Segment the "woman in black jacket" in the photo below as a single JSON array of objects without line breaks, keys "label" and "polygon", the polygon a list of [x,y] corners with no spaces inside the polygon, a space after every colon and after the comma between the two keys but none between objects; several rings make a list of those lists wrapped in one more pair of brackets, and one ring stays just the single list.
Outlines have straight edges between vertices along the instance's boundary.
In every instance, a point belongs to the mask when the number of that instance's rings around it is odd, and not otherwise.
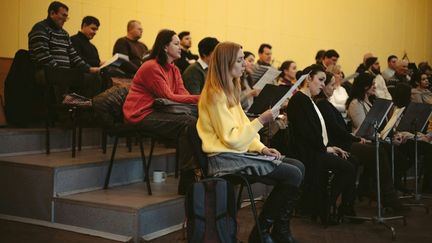
[{"label": "woman in black jacket", "polygon": [[338,196],[342,194],[342,202],[339,208],[339,214],[351,215],[355,215],[353,207],[356,172],[355,165],[347,160],[349,156],[347,152],[336,146],[330,146],[328,138],[327,129],[321,113],[312,100],[313,97],[319,94],[324,87],[324,82],[326,78],[325,72],[321,66],[314,64],[303,71],[304,74],[309,74],[302,84],[300,90],[290,100],[287,109],[290,133],[290,151],[294,157],[301,160],[306,165],[305,186],[304,191],[305,203],[311,205],[305,205],[307,210],[314,216],[321,215],[321,210],[323,204],[322,194],[326,187],[321,175],[328,170],[332,170],[335,174],[335,178],[332,185],[331,202],[335,202]]},{"label": "woman in black jacket", "polygon": [[[337,146],[349,152],[355,156],[364,167],[364,172],[368,175],[375,175],[376,162],[375,146],[365,139],[363,138],[357,137],[348,132],[349,129],[346,124],[341,114],[328,100],[332,96],[335,89],[335,79],[333,74],[327,72],[326,75],[325,86],[320,94],[314,99],[325,121],[327,129],[330,145]],[[382,192],[383,198],[382,202],[384,207],[390,207],[395,210],[405,210],[396,194],[392,181],[390,166],[386,151],[380,146],[380,171],[381,183],[380,187]],[[369,180],[361,180],[359,183],[364,183]]]}]

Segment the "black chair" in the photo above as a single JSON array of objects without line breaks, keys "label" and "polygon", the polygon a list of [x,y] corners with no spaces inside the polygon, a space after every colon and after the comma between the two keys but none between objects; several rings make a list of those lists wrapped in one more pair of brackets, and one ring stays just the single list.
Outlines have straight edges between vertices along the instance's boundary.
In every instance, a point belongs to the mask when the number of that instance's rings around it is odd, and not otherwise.
[{"label": "black chair", "polygon": [[[42,83],[45,88],[44,95],[44,101],[46,108],[45,114],[46,132],[46,154],[50,154],[50,127],[55,126],[58,122],[65,128],[70,128],[72,131],[72,157],[75,157],[77,136],[78,134],[78,150],[81,151],[82,131],[83,126],[89,125],[88,122],[93,119],[84,119],[87,115],[87,118],[92,115],[92,110],[91,106],[82,106],[78,104],[62,104],[64,95],[73,92],[78,92],[84,86],[84,75],[82,71],[75,69],[53,68],[48,68],[48,67],[36,73],[38,82]],[[65,118],[65,116],[69,116],[69,118]]]},{"label": "black chair", "polygon": [[[152,194],[149,176],[149,170],[155,144],[155,139],[152,134],[139,125],[127,124],[123,122],[123,116],[122,107],[128,93],[128,89],[126,87],[114,86],[104,92],[93,98],[93,108],[98,122],[104,133],[111,137],[114,137],[114,143],[109,166],[104,185],[104,189],[108,188],[114,160],[119,138],[123,137],[128,138],[137,138],[140,148],[143,167],[144,180],[146,183],[149,195],[153,195]],[[143,140],[144,136],[151,139],[151,145],[148,162],[146,160],[144,151]]]},{"label": "black chair", "polygon": [[[259,234],[259,235],[262,240],[262,231],[259,226],[258,217],[255,201],[252,189],[250,184],[258,183],[262,183],[266,185],[276,185],[276,181],[269,178],[244,174],[243,175],[241,171],[239,172],[225,175],[220,177],[230,182],[231,184],[240,186],[239,193],[237,199],[237,206],[240,210],[242,200],[241,199],[242,191],[245,186],[248,193],[248,198],[251,204],[251,208]],[[202,175],[205,178],[212,177],[208,175],[208,165],[207,156],[202,150],[202,142],[199,136],[195,127],[188,127],[188,133],[193,150],[194,155],[199,164]]]}]

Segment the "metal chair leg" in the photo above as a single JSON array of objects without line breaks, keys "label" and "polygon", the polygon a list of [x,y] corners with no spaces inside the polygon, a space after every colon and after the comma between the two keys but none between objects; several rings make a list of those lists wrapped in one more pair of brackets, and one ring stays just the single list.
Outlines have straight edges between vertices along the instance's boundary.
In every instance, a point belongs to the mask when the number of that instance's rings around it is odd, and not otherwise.
[{"label": "metal chair leg", "polygon": [[75,158],[76,152],[76,133],[77,133],[76,129],[77,125],[76,114],[76,107],[73,107],[69,109],[70,114],[72,122],[72,158]]},{"label": "metal chair leg", "polygon": [[82,149],[82,130],[83,130],[81,125],[79,125],[78,130],[78,151],[81,151]]},{"label": "metal chair leg", "polygon": [[115,137],[115,138],[112,152],[110,162],[106,176],[104,185],[104,189],[107,189],[108,187],[111,174],[112,169],[115,156],[117,146],[118,142],[118,136]]},{"label": "metal chair leg", "polygon": [[176,148],[175,163],[175,178],[178,178],[179,172],[179,140],[177,137],[176,142]]},{"label": "metal chair leg", "polygon": [[49,123],[50,122],[46,121],[46,130],[45,137],[46,149],[46,153],[47,155],[50,154],[50,134]]},{"label": "metal chair leg", "polygon": [[[148,193],[148,195],[152,195],[151,187],[150,182],[149,173],[149,169],[151,160],[150,157],[148,163],[146,163],[146,161],[143,144],[142,137],[140,136],[138,136],[139,143],[141,155],[141,157],[143,164],[143,169],[144,181],[146,182]],[[151,148],[150,156],[151,156],[152,150],[154,148]]]},{"label": "metal chair leg", "polygon": [[251,203],[251,208],[255,221],[256,225],[259,235],[261,242],[263,243],[262,230],[260,226],[257,212],[255,203],[254,196],[252,191],[251,186],[247,179],[243,176],[239,175],[239,176],[243,181],[243,183],[242,184],[246,186],[248,193],[249,198]]},{"label": "metal chair leg", "polygon": [[106,154],[107,148],[107,134],[105,130],[102,130],[101,138],[102,142],[102,146],[103,154]]}]

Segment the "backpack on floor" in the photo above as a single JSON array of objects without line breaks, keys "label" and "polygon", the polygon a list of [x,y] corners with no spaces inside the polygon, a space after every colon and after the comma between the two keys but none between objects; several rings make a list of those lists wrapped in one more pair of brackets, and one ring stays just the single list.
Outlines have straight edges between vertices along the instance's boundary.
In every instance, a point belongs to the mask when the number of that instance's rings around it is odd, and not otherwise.
[{"label": "backpack on floor", "polygon": [[236,242],[237,230],[237,223],[236,218],[237,212],[234,188],[228,181],[220,178],[210,178],[199,181],[193,184],[187,194],[185,200],[187,238],[189,243],[211,242],[227,243]]}]

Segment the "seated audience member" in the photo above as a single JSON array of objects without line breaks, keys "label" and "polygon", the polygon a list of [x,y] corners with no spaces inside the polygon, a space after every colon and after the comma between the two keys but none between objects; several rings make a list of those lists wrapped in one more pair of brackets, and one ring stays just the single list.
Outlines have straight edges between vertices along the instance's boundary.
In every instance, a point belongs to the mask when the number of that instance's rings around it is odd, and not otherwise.
[{"label": "seated audience member", "polygon": [[[320,111],[324,119],[328,133],[329,145],[339,147],[355,156],[361,164],[363,164],[365,168],[359,184],[358,192],[359,196],[364,194],[371,196],[370,191],[377,187],[371,188],[369,176],[373,177],[376,173],[376,154],[376,150],[375,146],[369,143],[366,139],[354,136],[347,130],[349,130],[342,116],[335,106],[329,101],[336,89],[336,79],[331,73],[327,72],[326,77],[325,86],[319,95],[315,99],[316,104]],[[381,182],[380,186],[383,197],[382,203],[384,207],[390,207],[395,210],[404,210],[394,188],[391,173],[390,163],[386,152],[383,147],[380,147],[380,172]]]},{"label": "seated audience member", "polygon": [[[199,103],[199,116],[197,124],[198,134],[202,141],[203,151],[208,154],[208,168],[209,174],[218,176],[242,170],[249,175],[271,178],[277,182],[264,204],[259,219],[259,226],[263,234],[263,242],[296,242],[290,231],[290,220],[299,188],[303,178],[304,168],[303,164],[299,161],[287,158],[282,158],[280,153],[276,149],[269,148],[260,142],[258,132],[265,123],[275,119],[279,112],[273,113],[270,109],[251,121],[246,116],[240,104],[240,78],[246,66],[243,52],[240,45],[229,42],[223,42],[216,47],[212,55],[207,78]],[[244,152],[253,152],[275,157],[272,161],[267,161],[241,156]],[[256,225],[249,236],[249,242],[261,242]]]},{"label": "seated audience member", "polygon": [[324,50],[320,50],[316,53],[315,58],[315,64],[323,65],[322,64],[322,62],[324,58],[324,55],[326,51]]},{"label": "seated audience member", "polygon": [[[134,78],[123,107],[124,118],[127,123],[138,124],[159,137],[173,140],[178,139],[180,159],[179,159],[183,169],[179,186],[179,193],[184,193],[186,184],[181,180],[193,177],[193,169],[196,167],[192,160],[192,156],[187,136],[187,129],[196,124],[196,118],[190,115],[166,113],[156,110],[154,110],[152,106],[156,98],[165,98],[179,103],[196,104],[200,96],[194,95],[190,95],[184,87],[180,72],[173,62],[180,57],[180,52],[179,39],[174,31],[168,30],[161,30],[157,35],[148,60],[141,66]],[[189,177],[184,174],[183,171],[188,171]]]},{"label": "seated audience member", "polygon": [[92,67],[82,59],[78,53],[74,48],[68,33],[63,28],[64,23],[68,20],[68,7],[64,4],[55,0],[48,6],[48,18],[35,24],[28,35],[29,39],[29,52],[30,58],[37,68],[36,75],[37,82],[42,83],[46,83],[45,76],[41,74],[45,67],[57,69],[68,69],[76,69],[84,72],[84,82],[76,87],[72,87],[73,91],[81,95],[91,98],[101,91],[101,81],[98,75],[95,74],[99,72],[99,67]]},{"label": "seated audience member", "polygon": [[[246,51],[244,52],[245,58],[245,70],[240,80],[241,93],[240,94],[240,103],[244,111],[247,112],[253,103],[256,96],[258,96],[261,90],[253,89],[253,83],[251,75],[254,69],[254,62],[255,56],[250,52]],[[282,129],[286,129],[286,119],[277,119],[276,121],[272,121],[267,124],[264,128],[259,131],[261,142],[270,147],[270,145],[275,134],[276,134]],[[249,118],[254,120],[254,117]]]},{"label": "seated audience member", "polygon": [[258,50],[258,59],[255,65],[254,66],[254,70],[251,75],[253,81],[252,85],[253,85],[260,79],[262,70],[258,71],[262,66],[268,67],[272,67],[272,46],[269,44],[264,43],[262,44],[261,44]]},{"label": "seated audience member", "polygon": [[429,81],[428,75],[425,73],[417,73],[412,76],[411,82],[413,86],[412,90],[411,91],[411,102],[432,104],[432,93],[429,89],[430,84]]},{"label": "seated audience member", "polygon": [[[429,64],[428,62],[422,62],[418,64],[418,72],[427,74],[427,75],[430,81],[431,79],[432,81],[432,68]],[[431,89],[431,88],[432,87],[428,88]]]},{"label": "seated audience member", "polygon": [[305,205],[306,209],[316,216],[322,216],[322,207],[324,203],[322,196],[325,190],[326,186],[322,176],[326,170],[330,169],[335,173],[335,177],[330,198],[330,202],[335,202],[339,195],[342,195],[342,200],[338,211],[340,215],[356,215],[353,206],[355,195],[355,183],[356,171],[355,166],[351,162],[347,160],[349,156],[347,152],[338,147],[329,145],[328,135],[326,125],[322,115],[312,99],[319,94],[324,87],[326,76],[322,66],[315,64],[303,70],[303,74],[310,73],[302,84],[299,91],[291,98],[288,104],[287,111],[289,121],[290,135],[292,142],[290,145],[290,151],[295,158],[300,160],[304,163],[307,170],[305,177]]},{"label": "seated audience member", "polygon": [[92,16],[87,16],[82,19],[81,30],[75,35],[71,36],[72,45],[84,61],[86,61],[90,66],[95,67],[100,67],[100,60],[97,48],[89,40],[93,39],[99,29],[100,23],[98,19]]},{"label": "seated audience member", "polygon": [[183,31],[178,34],[178,36],[180,40],[181,54],[181,58],[180,58],[174,62],[175,64],[179,69],[182,74],[186,69],[188,66],[194,63],[198,60],[198,56],[193,54],[190,50],[190,49],[192,45],[192,39],[189,31]]},{"label": "seated audience member", "polygon": [[324,57],[321,64],[324,70],[326,70],[328,66],[332,65],[336,65],[340,56],[339,55],[334,49],[329,49],[331,50],[327,50],[324,54]]},{"label": "seated audience member", "polygon": [[327,72],[328,72],[332,73],[335,79],[335,89],[332,96],[329,97],[329,101],[345,118],[346,116],[346,109],[345,105],[348,98],[348,94],[345,88],[341,85],[342,83],[342,74],[340,65],[331,65],[327,68]]},{"label": "seated audience member", "polygon": [[387,59],[387,64],[388,66],[382,73],[383,78],[387,81],[392,77],[394,76],[396,68],[396,64],[398,60],[397,56],[393,55],[390,55]]},{"label": "seated audience member", "polygon": [[251,106],[253,102],[255,97],[259,94],[259,91],[252,88],[253,84],[253,81],[251,75],[253,72],[255,60],[255,56],[250,52],[246,51],[244,52],[245,66],[245,70],[240,80],[241,91],[240,96],[240,102],[242,107],[244,111],[248,111],[248,110]]},{"label": "seated audience member", "polygon": [[77,68],[85,72],[90,72],[95,73],[99,71],[99,69],[95,67],[90,67],[79,55],[73,47],[68,33],[63,28],[64,23],[68,20],[68,7],[64,4],[55,0],[49,6],[48,11],[48,15],[46,19],[35,24],[28,35],[29,39],[29,52],[31,60],[39,67],[66,68]]},{"label": "seated audience member", "polygon": [[375,98],[375,92],[376,88],[375,85],[374,78],[371,74],[367,73],[361,73],[354,81],[351,93],[348,99],[346,104],[348,117],[352,120],[352,132],[356,133],[372,106]]},{"label": "seated audience member", "polygon": [[401,83],[408,84],[409,84],[410,79],[408,75],[408,61],[406,60],[399,60],[396,62],[396,66],[395,73],[388,81],[387,79],[387,85],[390,89],[390,87],[395,88],[396,85]]},{"label": "seated audience member", "polygon": [[140,22],[136,20],[130,20],[127,25],[127,36],[119,38],[114,45],[113,50],[113,55],[117,53],[123,54],[129,57],[129,62],[125,62],[121,64],[120,69],[126,73],[130,76],[134,75],[142,64],[145,56],[148,54],[148,50],[147,46],[143,43],[138,40],[142,37],[143,30],[142,26]]},{"label": "seated audience member", "polygon": [[358,74],[365,72],[367,70],[366,65],[366,61],[369,57],[373,57],[373,54],[371,53],[368,53],[364,54],[363,58],[363,62],[360,64],[359,65],[356,70],[356,73],[360,73]]},{"label": "seated audience member", "polygon": [[257,61],[256,65],[258,65],[271,66],[272,60],[272,46],[269,44],[264,43],[262,44],[261,44],[258,50],[258,54],[259,58]]},{"label": "seated audience member", "polygon": [[387,88],[386,83],[380,72],[380,65],[377,57],[369,57],[366,61],[366,72],[375,76],[374,83],[375,81],[376,91],[376,97],[379,98],[390,100],[392,100],[392,98]]},{"label": "seated audience member", "polygon": [[205,79],[207,74],[208,63],[209,63],[212,51],[219,42],[216,38],[210,37],[206,37],[199,42],[198,46],[200,58],[199,57],[198,61],[188,66],[184,71],[182,75],[183,80],[186,88],[190,94],[196,94],[196,95],[200,94],[204,86]]},{"label": "seated audience member", "polygon": [[290,60],[288,61],[283,62],[279,69],[281,72],[277,80],[277,84],[280,85],[285,85],[291,87],[296,81],[297,64],[293,61]]},{"label": "seated audience member", "polygon": [[[410,156],[410,162],[405,164],[401,165],[396,164],[395,171],[395,183],[400,183],[401,178],[401,174],[405,174],[411,168],[414,163],[415,153],[414,134],[407,132],[398,132],[393,136],[393,141],[397,146],[396,148],[399,153],[395,156]],[[417,136],[418,140],[418,149],[419,157],[423,157],[423,169],[422,169],[424,176],[421,191],[427,193],[432,193],[432,132],[429,128],[429,132],[425,134],[419,132]],[[406,192],[413,192],[405,188],[401,187],[401,191]]]}]

